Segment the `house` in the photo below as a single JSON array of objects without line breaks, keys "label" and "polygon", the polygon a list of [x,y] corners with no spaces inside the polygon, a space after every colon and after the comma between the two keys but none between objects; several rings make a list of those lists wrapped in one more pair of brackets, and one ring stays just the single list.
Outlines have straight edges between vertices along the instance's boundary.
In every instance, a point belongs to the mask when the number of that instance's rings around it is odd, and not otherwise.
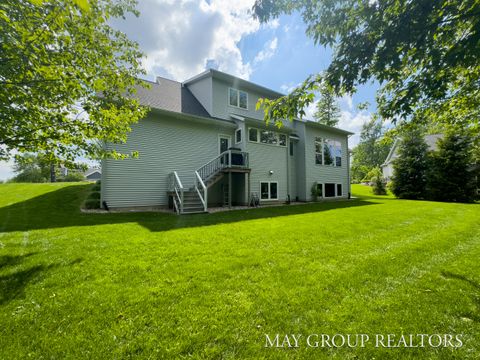
[{"label": "house", "polygon": [[[398,157],[398,147],[400,140],[398,137],[394,142],[390,150],[384,163],[381,165],[383,177],[387,180],[391,179],[393,175],[393,164],[394,160]],[[433,151],[437,149],[437,140],[444,136],[441,134],[431,134],[429,135],[425,135],[424,139],[430,151]]]},{"label": "house", "polygon": [[216,70],[210,69],[182,83],[158,77],[156,81],[151,83],[150,89],[139,88],[136,95],[141,103],[152,108],[147,117],[133,125],[126,144],[106,144],[107,148],[126,153],[138,151],[140,157],[123,160],[106,159],[102,161],[102,179],[101,202],[111,209],[173,207],[177,213],[203,212],[214,206],[228,206],[255,203],[257,199],[260,204],[284,202],[288,200],[310,201],[312,186],[318,187],[322,198],[347,198],[350,193],[348,143],[350,132],[304,120],[284,121],[281,128],[264,123],[262,110],[254,110],[259,98],[277,98],[283,95],[275,91]]},{"label": "house", "polygon": [[84,175],[87,181],[94,181],[101,180],[101,169],[97,168],[90,168],[85,171]]}]

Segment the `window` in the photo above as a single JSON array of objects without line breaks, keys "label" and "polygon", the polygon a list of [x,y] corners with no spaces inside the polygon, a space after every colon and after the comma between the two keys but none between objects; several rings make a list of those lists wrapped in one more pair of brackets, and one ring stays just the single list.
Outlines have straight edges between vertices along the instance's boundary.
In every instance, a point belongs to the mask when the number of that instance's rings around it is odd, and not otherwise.
[{"label": "window", "polygon": [[249,128],[249,138],[248,138],[250,142],[259,142],[263,144],[275,145],[285,147],[287,147],[287,134],[280,134],[274,131],[267,130],[263,129]]},{"label": "window", "polygon": [[293,141],[290,141],[289,147],[290,155],[290,156],[294,156],[294,145]]},{"label": "window", "polygon": [[266,130],[261,130],[260,133],[260,141],[261,143],[270,144],[275,144],[275,146],[278,142],[277,136],[275,132]]},{"label": "window", "polygon": [[249,128],[249,141],[254,142],[258,142],[258,130],[254,128]]},{"label": "window", "polygon": [[316,139],[315,137],[315,163],[318,165],[323,165],[322,146],[322,139],[317,137]]},{"label": "window", "polygon": [[336,196],[342,196],[342,184],[337,184],[337,192]]},{"label": "window", "polygon": [[237,129],[235,132],[235,143],[237,144],[241,142],[242,142],[242,131],[241,129]]},{"label": "window", "polygon": [[247,101],[247,93],[242,91],[239,91],[239,107],[245,109],[247,109],[248,106]]},{"label": "window", "polygon": [[324,161],[324,165],[333,165],[332,143],[332,141],[327,139],[324,139],[323,148]]},{"label": "window", "polygon": [[339,167],[342,166],[342,149],[341,142],[339,141],[317,137],[315,139],[315,163],[318,165],[326,165]]},{"label": "window", "polygon": [[232,106],[237,106],[238,108],[238,91],[235,89],[229,88],[229,104]]},{"label": "window", "polygon": [[325,190],[325,197],[335,197],[335,184],[333,183],[326,183],[324,184]]},{"label": "window", "polygon": [[242,108],[243,109],[247,109],[248,107],[248,95],[246,92],[238,90],[233,88],[229,88],[228,94],[229,100],[229,105]]},{"label": "window", "polygon": [[278,182],[261,182],[260,185],[261,200],[278,200]]}]

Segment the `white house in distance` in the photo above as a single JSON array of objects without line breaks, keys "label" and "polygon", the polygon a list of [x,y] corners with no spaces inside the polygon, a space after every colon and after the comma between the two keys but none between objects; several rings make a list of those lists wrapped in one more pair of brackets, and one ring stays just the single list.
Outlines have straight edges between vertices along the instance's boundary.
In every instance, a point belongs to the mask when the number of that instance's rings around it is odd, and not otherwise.
[{"label": "white house in distance", "polygon": [[[394,160],[398,157],[398,146],[400,141],[398,137],[394,142],[386,159],[384,163],[381,165],[383,177],[387,180],[391,179],[393,175],[393,164]],[[444,136],[441,134],[432,134],[430,135],[426,135],[424,138],[429,150],[432,151],[437,149],[437,140]]]},{"label": "white house in distance", "polygon": [[106,144],[107,148],[113,148],[122,153],[139,152],[139,158],[123,160],[107,159],[102,161],[102,172],[101,201],[103,206],[113,209],[164,207],[173,208],[178,214],[205,212],[212,206],[246,205],[257,201],[261,204],[284,202],[290,200],[311,201],[311,188],[318,188],[319,198],[348,198],[350,193],[350,183],[348,149],[348,138],[351,132],[306,120],[283,121],[282,128],[265,124],[263,111],[254,109],[259,98],[277,99],[283,94],[228,74],[210,69],[182,83],[159,77],[148,89],[140,88],[135,95],[143,105],[149,106],[151,110],[146,118],[133,125],[126,144]]}]

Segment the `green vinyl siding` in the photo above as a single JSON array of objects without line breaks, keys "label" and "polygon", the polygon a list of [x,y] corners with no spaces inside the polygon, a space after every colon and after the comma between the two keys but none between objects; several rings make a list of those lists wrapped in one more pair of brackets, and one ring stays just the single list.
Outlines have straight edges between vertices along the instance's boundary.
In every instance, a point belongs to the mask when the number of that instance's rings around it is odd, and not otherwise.
[{"label": "green vinyl siding", "polygon": [[[329,183],[342,184],[342,197],[347,197],[349,192],[348,175],[349,170],[347,158],[348,154],[348,141],[347,136],[338,134],[327,130],[318,129],[312,126],[306,126],[305,141],[305,152],[306,184],[307,199],[309,199],[311,186],[316,182],[319,183]],[[320,137],[340,141],[342,148],[342,166],[337,167],[326,165],[319,165],[315,164],[315,137]]]},{"label": "green vinyl siding", "polygon": [[234,127],[221,126],[217,123],[207,124],[200,124],[193,121],[151,113],[148,117],[133,125],[126,144],[115,145],[116,149],[122,153],[139,152],[139,157],[135,159],[117,160],[109,159],[103,161],[102,188],[102,200],[106,201],[108,206],[113,208],[147,206],[167,206],[168,175],[176,170],[186,190],[194,184],[194,171],[218,155],[218,134],[229,134],[233,137]]},{"label": "green vinyl siding", "polygon": [[[250,142],[247,141],[247,150],[249,153],[249,161],[251,170],[250,179],[250,192],[252,193],[256,192],[260,197],[260,182],[265,181],[274,181],[278,182],[278,201],[285,201],[288,193],[288,178],[287,165],[288,147],[284,147]],[[270,170],[274,173],[270,174]]]}]

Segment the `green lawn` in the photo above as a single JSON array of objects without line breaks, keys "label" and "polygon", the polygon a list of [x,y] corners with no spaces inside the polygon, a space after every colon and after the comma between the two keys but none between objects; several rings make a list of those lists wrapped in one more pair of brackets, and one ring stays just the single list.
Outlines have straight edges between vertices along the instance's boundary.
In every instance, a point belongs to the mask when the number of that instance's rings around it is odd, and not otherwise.
[{"label": "green lawn", "polygon": [[[357,200],[185,216],[155,213],[108,214],[81,214],[78,207],[92,185],[78,184],[0,184],[0,359],[220,358],[259,359],[315,359],[331,357],[339,359],[479,359],[480,353],[480,204],[454,204],[398,200],[370,195],[369,188],[359,185],[352,187]],[[460,348],[376,348],[372,342],[363,348],[308,348],[302,338],[297,349],[265,348],[265,334],[272,336],[282,334],[389,334],[461,334],[464,345]]]}]

